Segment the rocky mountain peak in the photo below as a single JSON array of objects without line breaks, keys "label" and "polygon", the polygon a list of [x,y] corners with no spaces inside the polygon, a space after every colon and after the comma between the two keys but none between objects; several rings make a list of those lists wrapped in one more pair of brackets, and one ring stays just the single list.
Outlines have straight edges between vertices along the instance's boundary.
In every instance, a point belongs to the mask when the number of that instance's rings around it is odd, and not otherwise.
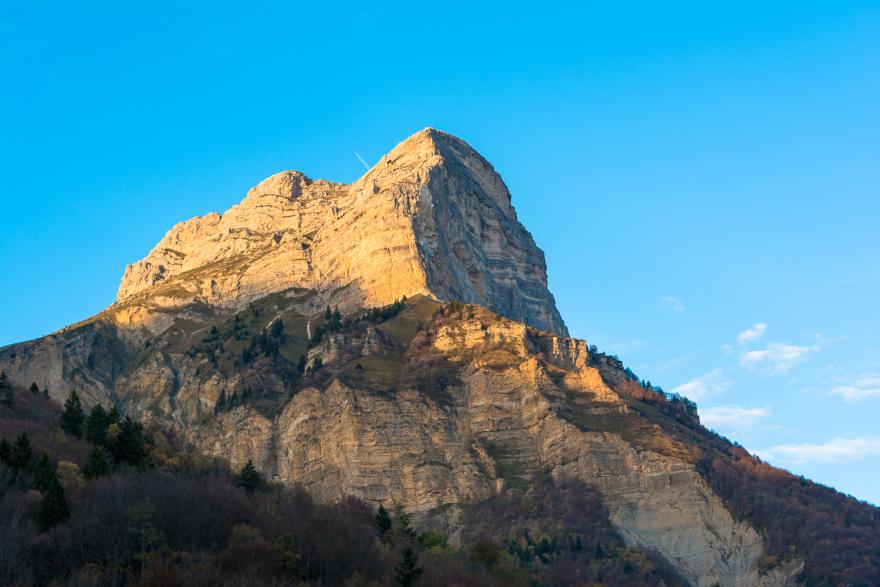
[{"label": "rocky mountain peak", "polygon": [[251,189],[247,194],[246,199],[269,195],[293,199],[301,195],[303,189],[308,187],[312,183],[311,179],[299,171],[287,170],[275,174],[270,176]]},{"label": "rocky mountain peak", "polygon": [[463,140],[429,127],[404,140],[352,185],[312,179],[295,170],[274,174],[250,190],[242,202],[222,214],[212,213],[177,224],[144,259],[127,267],[116,302],[147,305],[160,298],[164,307],[199,302],[218,307],[240,307],[268,294],[295,288],[313,289],[319,292],[318,304],[338,305],[343,311],[388,304],[401,297],[422,294],[439,299],[481,304],[505,316],[564,335],[567,331],[548,288],[543,254],[515,215],[509,191],[491,165]]}]

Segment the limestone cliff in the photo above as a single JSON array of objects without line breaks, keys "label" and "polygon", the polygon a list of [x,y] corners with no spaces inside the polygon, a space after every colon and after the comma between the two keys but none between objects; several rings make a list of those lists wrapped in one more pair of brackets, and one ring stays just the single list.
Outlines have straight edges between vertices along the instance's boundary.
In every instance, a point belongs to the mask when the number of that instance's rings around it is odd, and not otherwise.
[{"label": "limestone cliff", "polygon": [[220,307],[239,307],[267,294],[296,287],[321,291],[321,302],[347,310],[388,304],[405,295],[426,294],[438,298],[480,304],[508,317],[561,334],[568,333],[548,289],[544,255],[518,220],[507,187],[491,165],[462,140],[435,129],[425,129],[407,139],[386,155],[359,180],[350,185],[314,180],[292,170],[271,176],[249,191],[244,200],[221,215],[214,213],[176,224],[146,258],[127,267],[116,300],[132,305],[149,297],[161,297],[164,305],[186,305],[196,300]]}]

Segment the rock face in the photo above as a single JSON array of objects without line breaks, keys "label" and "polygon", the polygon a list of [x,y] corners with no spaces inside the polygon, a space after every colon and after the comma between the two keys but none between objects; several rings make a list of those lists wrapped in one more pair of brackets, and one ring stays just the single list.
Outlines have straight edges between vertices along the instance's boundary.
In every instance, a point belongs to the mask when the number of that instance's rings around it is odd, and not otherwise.
[{"label": "rock face", "polygon": [[296,287],[321,291],[323,301],[347,310],[388,304],[405,295],[425,294],[441,299],[480,304],[508,317],[561,334],[568,334],[548,287],[544,256],[517,218],[508,189],[490,164],[460,139],[433,129],[424,129],[401,143],[353,185],[313,180],[296,171],[287,171],[271,176],[249,191],[245,199],[222,215],[213,213],[175,225],[146,258],[127,267],[118,292],[117,302],[133,301],[140,294],[160,295],[173,305],[184,305],[196,300],[217,306],[240,307],[267,294]]},{"label": "rock face", "polygon": [[[692,405],[669,406],[665,396],[642,388],[620,362],[568,337],[547,285],[543,255],[517,219],[505,185],[489,164],[460,139],[429,129],[405,140],[352,186],[310,179],[296,172],[277,173],[251,190],[243,202],[221,215],[211,214],[177,224],[145,259],[127,267],[116,304],[95,317],[44,338],[0,349],[0,369],[23,387],[35,381],[59,401],[75,388],[88,404],[111,403],[150,424],[174,430],[205,453],[225,458],[236,468],[251,459],[267,475],[282,483],[301,483],[323,501],[351,495],[409,511],[421,524],[439,526],[452,535],[461,528],[463,507],[499,492],[524,490],[536,474],[589,483],[601,492],[613,524],[630,545],[658,552],[692,584],[700,586],[792,585],[802,565],[798,558],[768,566],[761,536],[747,521],[736,520],[700,474],[698,464],[705,452],[725,456],[696,432],[703,431]],[[339,306],[344,315],[324,315],[326,305]],[[408,302],[377,309],[406,295]],[[459,300],[477,305],[445,304],[438,300]]]}]

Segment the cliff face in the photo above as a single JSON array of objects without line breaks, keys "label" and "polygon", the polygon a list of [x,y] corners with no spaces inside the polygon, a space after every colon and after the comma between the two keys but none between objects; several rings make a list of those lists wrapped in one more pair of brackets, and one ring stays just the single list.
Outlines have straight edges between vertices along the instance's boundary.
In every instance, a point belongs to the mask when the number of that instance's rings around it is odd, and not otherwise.
[{"label": "cliff face", "polygon": [[548,289],[544,256],[517,219],[508,190],[492,166],[462,140],[429,128],[403,141],[352,186],[312,179],[292,170],[273,175],[252,189],[242,202],[221,215],[214,213],[176,224],[146,258],[127,267],[116,300],[131,305],[150,297],[161,297],[165,304],[181,306],[197,301],[220,307],[240,307],[264,295],[296,287],[320,291],[318,303],[338,305],[343,311],[388,304],[405,295],[426,294],[442,300],[455,299],[484,306],[513,319],[562,334],[568,333]]},{"label": "cliff face", "polygon": [[[525,490],[537,474],[586,482],[602,494],[613,524],[630,545],[658,552],[695,586],[789,585],[802,567],[797,557],[767,565],[762,537],[747,521],[736,520],[699,473],[700,458],[724,452],[704,439],[694,408],[640,387],[616,360],[589,350],[584,342],[569,338],[548,289],[543,255],[517,219],[506,186],[488,163],[461,140],[430,129],[405,140],[352,186],[310,179],[294,171],[274,175],[252,189],[242,203],[224,213],[195,218],[175,226],[146,258],[126,268],[117,303],[97,316],[42,339],[0,349],[0,366],[16,384],[46,386],[57,401],[75,388],[88,404],[112,403],[149,423],[175,430],[203,452],[225,458],[236,468],[251,458],[265,474],[283,483],[300,483],[324,501],[354,495],[413,513],[421,523],[443,528],[453,537],[462,530],[463,508],[500,492]],[[406,295],[408,302],[365,313],[363,309],[386,305]],[[343,315],[325,317],[326,306],[339,306]],[[477,305],[445,304],[437,300],[459,300]]]}]

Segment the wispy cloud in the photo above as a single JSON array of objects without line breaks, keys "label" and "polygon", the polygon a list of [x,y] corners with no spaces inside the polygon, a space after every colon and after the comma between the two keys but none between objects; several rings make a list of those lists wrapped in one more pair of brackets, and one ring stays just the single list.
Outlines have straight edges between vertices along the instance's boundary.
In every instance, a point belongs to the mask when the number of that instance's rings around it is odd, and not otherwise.
[{"label": "wispy cloud", "polygon": [[699,377],[693,379],[672,389],[673,392],[698,402],[710,396],[720,394],[729,387],[729,382],[727,381],[721,368],[717,368]]},{"label": "wispy cloud", "polygon": [[665,296],[660,298],[660,301],[663,306],[672,310],[676,312],[681,313],[686,312],[687,308],[681,299],[673,296]]},{"label": "wispy cloud", "polygon": [[735,430],[739,431],[754,427],[763,419],[770,415],[769,409],[760,407],[755,408],[727,405],[700,410],[700,420],[703,425],[719,430]]},{"label": "wispy cloud", "polygon": [[831,389],[831,394],[841,396],[846,402],[853,403],[861,402],[870,398],[880,397],[880,377],[876,376],[862,376],[850,381],[836,386]]},{"label": "wispy cloud", "polygon": [[744,345],[750,342],[758,339],[763,336],[767,329],[767,323],[757,323],[750,328],[745,330],[738,335],[736,340],[740,345]]},{"label": "wispy cloud", "polygon": [[819,345],[802,346],[779,343],[771,343],[762,349],[745,352],[740,359],[740,365],[751,370],[762,368],[773,374],[784,373],[788,371],[796,364],[805,360],[812,354],[820,350]]},{"label": "wispy cloud", "polygon": [[801,444],[783,444],[769,447],[754,452],[766,461],[796,465],[800,465],[810,462],[836,463],[847,460],[854,460],[874,455],[880,455],[880,437],[859,437],[855,438],[836,438],[822,444],[805,443]]}]

